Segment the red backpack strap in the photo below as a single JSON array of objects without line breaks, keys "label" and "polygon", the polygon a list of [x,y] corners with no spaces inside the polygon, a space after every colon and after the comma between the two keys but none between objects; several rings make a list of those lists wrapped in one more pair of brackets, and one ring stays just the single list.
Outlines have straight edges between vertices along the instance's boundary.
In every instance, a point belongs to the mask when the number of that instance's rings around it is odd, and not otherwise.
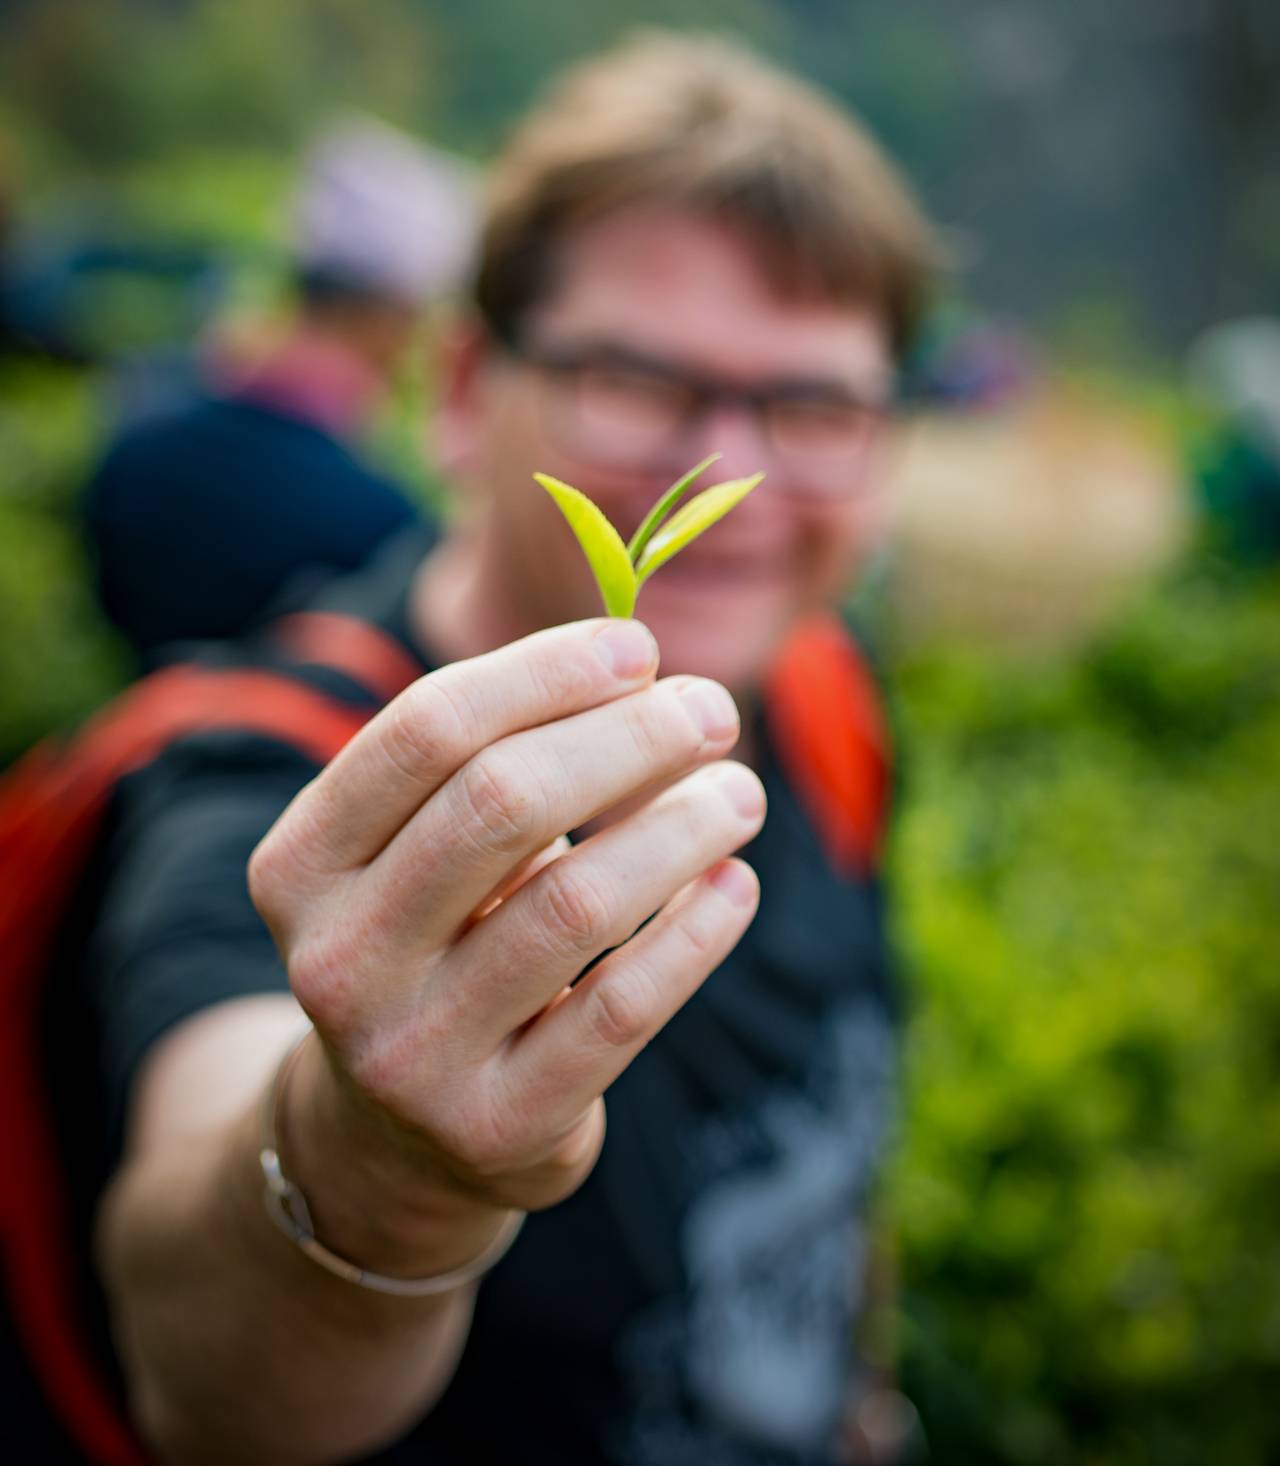
[{"label": "red backpack strap", "polygon": [[120,779],[154,759],[172,742],[195,731],[223,728],[249,731],[280,739],[320,763],[328,762],[368,716],[283,675],[262,671],[178,666],[148,676],[85,726],[68,750],[41,744],[0,781],[0,948],[4,964],[0,989],[0,1112],[5,1116],[7,1156],[0,1174],[0,1226],[7,1297],[25,1352],[55,1411],[89,1461],[108,1466],[138,1466],[146,1460],[102,1377],[84,1335],[72,1284],[72,1248],[53,1123],[41,1072],[38,1043],[41,996],[58,931],[92,851],[108,801]]},{"label": "red backpack strap", "polygon": [[339,671],[370,692],[380,702],[385,703],[423,673],[420,665],[397,639],[374,624],[346,614],[330,612],[298,612],[281,617],[271,625],[271,638],[293,661],[305,665],[323,665]]},{"label": "red backpack strap", "polygon": [[831,864],[845,873],[868,873],[878,864],[888,812],[891,760],[889,735],[876,680],[849,630],[835,613],[826,613],[803,620],[786,636],[771,665],[765,684],[765,707],[770,735],[788,778],[816,828]]}]

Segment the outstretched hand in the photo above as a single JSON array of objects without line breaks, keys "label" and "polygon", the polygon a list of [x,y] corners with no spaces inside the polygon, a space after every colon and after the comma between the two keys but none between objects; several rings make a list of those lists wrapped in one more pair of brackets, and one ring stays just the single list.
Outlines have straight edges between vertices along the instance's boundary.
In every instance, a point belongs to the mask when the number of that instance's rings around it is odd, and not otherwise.
[{"label": "outstretched hand", "polygon": [[[742,764],[720,761],[739,736],[738,716],[727,690],[708,680],[683,676],[656,681],[657,645],[639,622],[593,620],[557,627],[424,677],[391,702],[292,803],[259,846],[250,865],[250,889],[287,965],[291,986],[321,1039],[331,1084],[327,1103],[369,1162],[362,1175],[384,1191],[366,1201],[432,1209],[444,1198],[526,1210],[552,1205],[581,1184],[604,1138],[603,1092],[732,949],[754,914],[758,893],[754,873],[730,854],[759,831],[766,803],[758,778]],[[572,848],[561,837],[622,804],[631,810]]]}]

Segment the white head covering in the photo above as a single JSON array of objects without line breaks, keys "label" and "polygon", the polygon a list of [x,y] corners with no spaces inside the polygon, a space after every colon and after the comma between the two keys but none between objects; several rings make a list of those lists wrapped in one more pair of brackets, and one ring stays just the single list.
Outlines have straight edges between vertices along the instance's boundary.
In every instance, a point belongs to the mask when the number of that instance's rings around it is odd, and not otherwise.
[{"label": "white head covering", "polygon": [[1213,327],[1201,337],[1191,351],[1188,371],[1193,385],[1239,421],[1244,422],[1280,461],[1280,318],[1259,316],[1230,321]]},{"label": "white head covering", "polygon": [[470,267],[478,228],[475,174],[467,165],[373,118],[353,115],[326,129],[308,151],[292,214],[293,258],[300,269],[416,306],[458,288]]}]

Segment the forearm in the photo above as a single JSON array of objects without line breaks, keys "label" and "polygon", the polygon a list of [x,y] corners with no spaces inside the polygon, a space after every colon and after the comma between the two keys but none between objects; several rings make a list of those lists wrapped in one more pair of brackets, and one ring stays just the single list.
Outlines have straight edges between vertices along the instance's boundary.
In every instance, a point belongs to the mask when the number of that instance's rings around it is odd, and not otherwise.
[{"label": "forearm", "polygon": [[[753,874],[727,856],[757,832],[764,817],[764,790],[744,767],[713,762],[737,737],[737,713],[725,689],[689,677],[655,685],[656,644],[643,628],[586,622],[548,632],[413,683],[299,793],[249,860],[249,891],[275,939],[294,996],[232,1000],[186,1022],[159,1044],[135,1083],[129,1159],[103,1205],[100,1259],[136,1413],[153,1447],[165,1461],[320,1466],[376,1450],[431,1406],[450,1376],[469,1323],[471,1293],[417,1299],[373,1293],[331,1275],[290,1243],[265,1212],[253,1100],[305,1011],[316,1036],[300,1049],[279,1108],[283,1170],[306,1198],[318,1241],[366,1270],[403,1279],[440,1276],[487,1257],[518,1211],[541,1210],[568,1197],[594,1165],[604,1133],[603,1092],[725,956],[751,919],[759,892]],[[664,793],[549,863],[537,864],[563,832],[661,785]]]},{"label": "forearm", "polygon": [[[205,1462],[313,1466],[369,1451],[403,1431],[432,1404],[449,1380],[467,1333],[474,1291],[466,1287],[438,1297],[408,1298],[377,1294],[330,1275],[299,1251],[273,1224],[264,1210],[257,1117],[251,1112],[220,1132],[170,1143],[125,1166],[103,1203],[98,1233],[102,1265],[136,1421],[159,1460],[198,1466]],[[415,1267],[436,1250],[443,1270],[459,1261],[454,1239],[423,1236]]]}]

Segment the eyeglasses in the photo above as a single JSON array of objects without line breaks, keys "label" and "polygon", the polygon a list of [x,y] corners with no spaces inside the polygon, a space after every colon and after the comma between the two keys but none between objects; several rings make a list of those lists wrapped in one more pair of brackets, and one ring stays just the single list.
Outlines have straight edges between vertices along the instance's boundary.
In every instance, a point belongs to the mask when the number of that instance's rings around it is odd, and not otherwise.
[{"label": "eyeglasses", "polygon": [[547,417],[549,427],[567,452],[609,468],[669,470],[687,460],[692,449],[688,440],[711,411],[724,406],[748,410],[770,452],[776,473],[770,475],[778,485],[805,497],[842,498],[859,487],[867,449],[885,412],[884,405],[859,399],[841,385],[823,380],[791,379],[748,388],[610,344],[546,347],[518,342],[508,348],[517,359],[546,375],[552,384]]}]

